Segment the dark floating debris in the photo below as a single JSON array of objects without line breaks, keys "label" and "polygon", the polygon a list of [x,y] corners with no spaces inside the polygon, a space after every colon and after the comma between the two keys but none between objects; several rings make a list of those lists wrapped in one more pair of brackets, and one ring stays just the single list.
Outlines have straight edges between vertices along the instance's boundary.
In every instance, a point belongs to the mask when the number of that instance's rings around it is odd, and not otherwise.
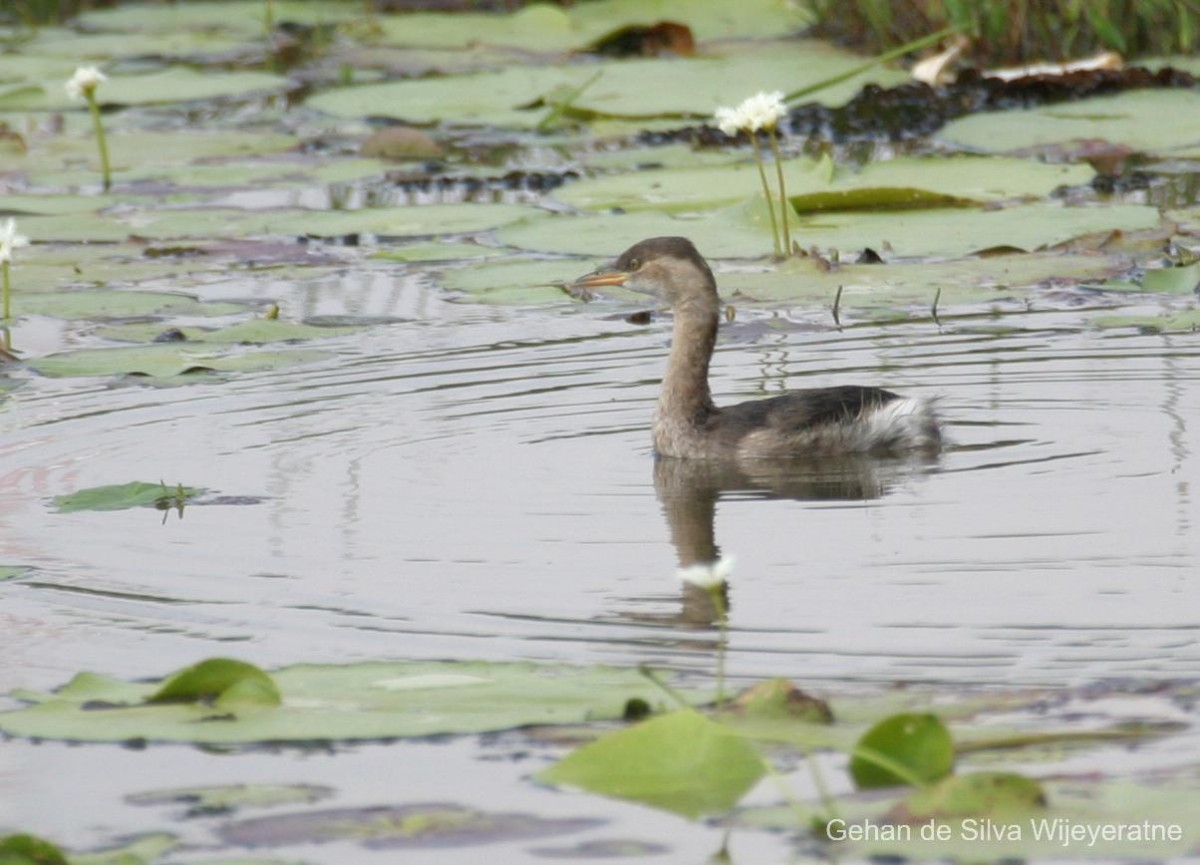
[{"label": "dark floating debris", "polygon": [[690,56],[695,55],[695,40],[691,29],[683,24],[671,21],[661,21],[651,26],[634,25],[626,26],[603,36],[584,49],[584,53],[616,57]]},{"label": "dark floating debris", "polygon": [[[779,127],[783,134],[838,143],[861,141],[898,141],[929,136],[952,119],[978,112],[1037,107],[1139,89],[1196,88],[1197,80],[1192,74],[1168,66],[1155,72],[1140,66],[1123,69],[1104,69],[1073,72],[1061,75],[1033,75],[1008,81],[985,76],[977,71],[963,72],[955,83],[935,88],[917,81],[889,89],[867,84],[847,105],[833,108],[813,102],[793,108]],[[637,137],[640,144],[655,145],[680,142],[719,146],[735,140],[709,125],[684,127],[676,130],[643,132]]]}]

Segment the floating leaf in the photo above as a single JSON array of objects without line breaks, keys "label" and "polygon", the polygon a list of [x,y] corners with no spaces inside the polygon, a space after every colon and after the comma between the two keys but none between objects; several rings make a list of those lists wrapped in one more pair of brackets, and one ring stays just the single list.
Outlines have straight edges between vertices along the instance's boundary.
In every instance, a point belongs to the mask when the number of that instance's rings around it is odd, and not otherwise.
[{"label": "floating leaf", "polygon": [[[1042,164],[1018,159],[961,156],[933,158],[906,158],[870,163],[858,171],[840,170],[830,179],[826,160],[792,159],[785,163],[786,185],[791,202],[799,212],[875,209],[908,209],[966,205],[1027,196],[1044,197],[1060,186],[1084,184],[1095,174],[1090,167]],[[675,213],[734,204],[757,192],[761,183],[755,166],[750,162],[734,165],[653,171],[598,177],[572,183],[555,194],[561,200],[586,209],[657,209]]]},{"label": "floating leaf", "polygon": [[[329,91],[308,100],[308,105],[338,117],[388,116],[415,123],[444,123],[535,128],[546,114],[540,102],[551,93],[562,90],[578,91],[600,72],[600,76],[572,102],[572,110],[606,116],[642,119],[659,116],[708,118],[718,106],[737,103],[756,90],[777,88],[782,81],[792,90],[835,76],[861,64],[861,58],[817,42],[726,46],[724,55],[714,53],[694,58],[640,59],[555,67],[506,67],[496,71],[380,83]],[[904,79],[899,73],[877,69],[814,95],[826,104],[839,104],[854,95],[864,82],[897,83]],[[645,87],[647,79],[655,81],[655,87]]]},{"label": "floating leaf", "polygon": [[938,718],[931,714],[901,713],[885,719],[874,726],[860,739],[853,752],[850,771],[858,788],[872,788],[914,783],[925,784],[945,777],[952,771],[954,763],[954,746],[950,733]]},{"label": "floating leaf", "polygon": [[959,146],[987,152],[1008,152],[1065,145],[1074,142],[1105,142],[1130,148],[1136,151],[1165,155],[1183,152],[1200,152],[1200,94],[1185,89],[1144,89],[1115,95],[1029,109],[978,113],[954,121],[943,128],[940,137]]},{"label": "floating leaf", "polygon": [[175,788],[149,791],[126,796],[125,800],[132,804],[145,806],[179,804],[188,806],[186,816],[193,817],[227,813],[244,808],[259,808],[287,804],[311,804],[334,795],[334,790],[328,787],[304,784],[235,784],[228,785]]},{"label": "floating leaf", "polygon": [[894,820],[900,822],[922,822],[926,820],[968,817],[994,817],[1039,811],[1046,805],[1046,796],[1042,787],[1037,781],[1015,773],[1003,772],[976,772],[970,774],[946,777],[934,785],[913,791],[888,814]]},{"label": "floating leaf", "polygon": [[314,350],[298,350],[264,352],[218,353],[216,349],[206,350],[187,341],[130,347],[86,349],[49,355],[29,360],[27,365],[41,374],[54,377],[136,375],[158,378],[169,378],[195,372],[248,372],[273,369],[292,364],[310,362],[330,357],[327,353]]},{"label": "floating leaf", "polygon": [[74,493],[55,497],[54,502],[59,513],[68,513],[85,510],[100,511],[120,510],[138,507],[161,507],[164,502],[173,502],[181,496],[185,500],[203,493],[204,489],[187,487],[167,486],[162,483],[132,482],[120,485],[111,485],[88,488]]},{"label": "floating leaf", "polygon": [[[295,342],[339,336],[358,332],[364,329],[365,325],[347,325],[323,326],[264,318],[254,318],[217,330],[210,330],[199,328],[170,328],[184,337],[184,341],[193,343],[258,345],[279,342]],[[134,342],[146,342],[159,341],[166,331],[162,322],[115,325],[97,330],[96,334],[107,339]]]},{"label": "floating leaf", "polygon": [[[641,698],[653,706],[661,706],[661,693],[635,671],[606,667],[578,667],[513,663],[396,662],[347,665],[298,665],[270,673],[285,702],[281,707],[266,707],[217,723],[198,723],[212,717],[212,709],[194,704],[148,704],[144,702],[161,686],[82,673],[54,694],[18,692],[16,696],[35,705],[16,711],[0,712],[0,732],[54,740],[119,742],[133,739],[204,743],[248,743],[269,741],[354,740],[494,731],[535,724],[578,724],[586,721],[620,718],[629,699]],[[690,699],[705,700],[709,695],[684,692]]]},{"label": "floating leaf", "polygon": [[[1031,204],[995,210],[926,210],[895,213],[830,213],[798,217],[792,235],[801,246],[838,251],[848,258],[867,247],[879,249],[888,243],[900,257],[959,257],[998,247],[1033,250],[1055,246],[1080,236],[1098,232],[1149,230],[1160,225],[1158,209],[1149,206],[1067,207],[1057,204]],[[498,239],[508,244],[535,251],[613,257],[641,238],[664,235],[688,235],[706,257],[760,257],[770,254],[770,231],[760,197],[739,205],[685,219],[649,210],[619,215],[558,216],[534,222],[519,222],[497,230]]]},{"label": "floating leaf", "polygon": [[1145,331],[1160,333],[1183,332],[1194,332],[1200,329],[1200,308],[1171,313],[1165,313],[1161,315],[1144,315],[1134,314],[1097,316],[1091,323],[1097,327],[1106,329],[1125,328],[1137,328]]},{"label": "floating leaf", "polygon": [[797,688],[785,678],[774,678],[751,687],[737,695],[730,705],[731,709],[747,717],[795,720],[810,723],[829,724],[833,722],[833,716],[829,706],[825,701],[807,694]]},{"label": "floating leaf", "polygon": [[556,785],[576,786],[601,795],[635,800],[690,817],[727,811],[767,772],[762,757],[742,736],[694,711],[681,710],[605,736],[573,752],[537,777]]},{"label": "floating leaf", "polygon": [[594,818],[542,818],[527,814],[487,812],[448,803],[420,803],[411,805],[313,810],[284,815],[259,817],[225,824],[218,831],[225,843],[248,847],[270,847],[354,841],[372,849],[453,848],[569,834],[598,827],[604,822]]},{"label": "floating leaf", "polygon": [[1200,286],[1200,262],[1186,266],[1162,268],[1147,270],[1142,281],[1142,288],[1145,292],[1154,293],[1179,294],[1195,294]]},{"label": "floating leaf", "polygon": [[166,680],[158,690],[147,698],[147,703],[203,703],[226,707],[242,705],[279,706],[283,701],[278,687],[269,675],[254,665],[233,659],[215,658],[206,660],[178,672]]},{"label": "floating leaf", "polygon": [[28,573],[33,569],[28,566],[0,566],[0,582],[13,579],[18,578]]},{"label": "floating leaf", "polygon": [[16,293],[13,299],[13,313],[20,315],[43,315],[61,319],[93,321],[107,319],[165,315],[216,316],[244,312],[246,308],[244,304],[202,302],[193,296],[166,292],[93,290],[29,293]]},{"label": "floating leaf", "polygon": [[59,848],[47,841],[29,834],[14,834],[0,838],[0,864],[5,865],[68,865],[68,861]]}]

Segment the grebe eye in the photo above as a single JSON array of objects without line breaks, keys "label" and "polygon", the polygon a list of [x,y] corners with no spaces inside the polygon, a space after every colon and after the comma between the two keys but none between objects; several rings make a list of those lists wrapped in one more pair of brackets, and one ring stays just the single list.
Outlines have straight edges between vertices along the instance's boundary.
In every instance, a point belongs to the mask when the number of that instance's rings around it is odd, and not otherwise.
[{"label": "grebe eye", "polygon": [[635,258],[630,260],[628,269],[631,271],[635,271],[639,269],[641,265],[640,259]]}]

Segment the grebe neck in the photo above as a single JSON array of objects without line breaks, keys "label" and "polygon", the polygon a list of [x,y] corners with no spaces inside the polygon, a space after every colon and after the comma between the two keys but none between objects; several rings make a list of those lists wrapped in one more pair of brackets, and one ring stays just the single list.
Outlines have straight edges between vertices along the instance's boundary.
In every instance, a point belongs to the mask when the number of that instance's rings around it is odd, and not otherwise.
[{"label": "grebe neck", "polygon": [[658,418],[695,426],[716,410],[712,399],[708,381],[709,364],[715,345],[718,326],[718,315],[714,310],[681,308],[676,310],[675,315],[671,348],[658,405]]}]

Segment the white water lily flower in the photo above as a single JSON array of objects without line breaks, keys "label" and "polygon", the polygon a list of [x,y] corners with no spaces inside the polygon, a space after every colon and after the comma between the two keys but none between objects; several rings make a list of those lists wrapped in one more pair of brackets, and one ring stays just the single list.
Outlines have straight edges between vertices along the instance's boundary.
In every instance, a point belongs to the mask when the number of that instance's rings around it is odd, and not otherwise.
[{"label": "white water lily flower", "polygon": [[109,79],[96,66],[82,66],[77,68],[73,76],[63,85],[70,99],[79,100],[94,92],[98,86]]},{"label": "white water lily flower", "polygon": [[13,262],[13,249],[29,245],[29,239],[16,233],[16,219],[9,218],[0,228],[0,265]]},{"label": "white water lily flower", "polygon": [[732,571],[735,560],[733,556],[723,556],[714,562],[697,564],[692,565],[678,569],[677,574],[681,582],[707,590],[715,589],[726,583]]},{"label": "white water lily flower", "polygon": [[787,110],[783,100],[784,94],[778,90],[771,92],[761,92],[748,98],[735,108],[721,107],[714,114],[714,120],[719,129],[726,135],[733,135],[742,130],[753,133],[763,129],[770,129],[775,127],[779,120],[786,116]]}]

